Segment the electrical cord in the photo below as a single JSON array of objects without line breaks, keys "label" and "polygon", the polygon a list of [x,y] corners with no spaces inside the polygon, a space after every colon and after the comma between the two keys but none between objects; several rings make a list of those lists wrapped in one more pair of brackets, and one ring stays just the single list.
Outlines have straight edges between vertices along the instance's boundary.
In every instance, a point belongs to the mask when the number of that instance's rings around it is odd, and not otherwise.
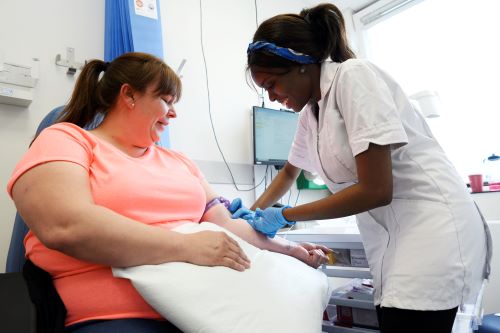
[{"label": "electrical cord", "polygon": [[299,188],[297,195],[294,206],[296,206],[301,192],[301,191]]},{"label": "electrical cord", "polygon": [[258,184],[253,187],[249,189],[242,189],[238,191],[250,191],[255,189],[261,185],[264,180],[267,176],[267,174],[269,166],[266,166],[266,168],[264,176]]},{"label": "electrical cord", "polygon": [[[203,41],[203,17],[202,0],[199,0],[200,14],[200,41],[203,61],[205,74],[205,79],[207,91],[208,109],[211,127],[214,136],[215,142],[219,152],[230,175],[233,184],[237,191],[250,191],[256,188],[259,185],[257,185],[250,189],[240,189],[236,183],[234,176],[225,157],[218,140],[215,129],[211,109],[211,101],[209,84],[207,64],[206,59]],[[267,168],[266,173],[267,175]]]},{"label": "electrical cord", "polygon": [[[258,97],[261,101],[261,107],[263,108],[265,107],[264,96],[264,90],[265,89],[261,88],[261,92],[260,94],[257,92]],[[259,25],[258,22],[258,11],[257,0],[254,0],[255,16],[256,29]]]},{"label": "electrical cord", "polygon": [[[205,74],[205,79],[207,91],[208,110],[211,127],[214,136],[215,142],[219,152],[230,175],[233,184],[237,191],[251,191],[255,189],[262,184],[265,179],[266,183],[266,189],[267,187],[267,175],[269,167],[270,166],[266,166],[266,170],[263,179],[256,185],[251,188],[247,189],[242,189],[238,187],[231,169],[226,159],[219,142],[216,133],[211,110],[211,101],[209,84],[207,64],[206,59],[203,41],[203,15],[202,0],[199,0],[200,14],[200,41],[203,61]],[[257,4],[256,0],[254,0],[255,10],[255,17],[257,27],[258,23],[257,19],[258,15]],[[262,107],[264,107],[264,100],[263,93],[265,89],[261,88],[262,94],[257,96],[262,99]]]}]

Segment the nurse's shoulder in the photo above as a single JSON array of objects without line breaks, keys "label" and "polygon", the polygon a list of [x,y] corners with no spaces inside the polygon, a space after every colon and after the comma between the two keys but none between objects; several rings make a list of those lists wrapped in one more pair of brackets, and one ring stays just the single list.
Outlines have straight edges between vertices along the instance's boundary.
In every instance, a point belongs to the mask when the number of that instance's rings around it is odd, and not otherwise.
[{"label": "nurse's shoulder", "polygon": [[376,66],[368,60],[352,58],[345,61],[336,65],[338,66],[337,71],[337,76],[348,76],[365,75],[368,73],[375,74]]}]

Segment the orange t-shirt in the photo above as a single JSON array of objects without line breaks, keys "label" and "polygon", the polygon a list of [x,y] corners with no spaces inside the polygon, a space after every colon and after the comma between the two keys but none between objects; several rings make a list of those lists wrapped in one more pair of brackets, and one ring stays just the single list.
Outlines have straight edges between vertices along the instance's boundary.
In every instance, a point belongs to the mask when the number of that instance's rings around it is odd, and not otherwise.
[{"label": "orange t-shirt", "polygon": [[[78,164],[88,171],[91,190],[95,204],[106,207],[122,215],[142,223],[168,228],[187,222],[199,222],[203,213],[207,198],[201,183],[203,177],[198,168],[187,158],[181,154],[156,146],[149,147],[144,156],[133,158],[89,132],[69,123],[60,123],[47,128],[42,132],[16,167],[6,189],[10,193],[15,182],[26,171],[43,163],[54,161],[65,161]],[[113,277],[110,267],[79,260],[45,247],[30,230],[25,239],[26,256],[34,263],[51,274],[56,288],[67,309],[66,325],[94,319],[138,318],[163,318],[148,305],[137,292],[128,280]]]}]

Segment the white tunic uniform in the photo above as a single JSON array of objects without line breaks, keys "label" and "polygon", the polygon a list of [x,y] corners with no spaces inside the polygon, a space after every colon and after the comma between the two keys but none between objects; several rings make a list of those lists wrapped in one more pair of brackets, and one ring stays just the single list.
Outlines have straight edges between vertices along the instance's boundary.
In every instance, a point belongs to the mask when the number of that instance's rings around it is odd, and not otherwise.
[{"label": "white tunic uniform", "polygon": [[375,304],[385,307],[419,310],[440,310],[453,308],[463,303],[473,303],[483,280],[487,249],[485,227],[463,181],[435,139],[422,116],[414,110],[405,94],[393,79],[374,65],[364,60],[352,59],[342,63],[326,62],[322,64],[320,84],[322,98],[319,102],[319,122],[308,105],[300,114],[298,127],[288,161],[295,166],[313,172],[318,172],[333,193],[358,181],[354,156],[368,149],[369,142],[381,145],[391,145],[393,184],[393,199],[391,204],[356,215],[357,221],[367,255],[375,287]]}]

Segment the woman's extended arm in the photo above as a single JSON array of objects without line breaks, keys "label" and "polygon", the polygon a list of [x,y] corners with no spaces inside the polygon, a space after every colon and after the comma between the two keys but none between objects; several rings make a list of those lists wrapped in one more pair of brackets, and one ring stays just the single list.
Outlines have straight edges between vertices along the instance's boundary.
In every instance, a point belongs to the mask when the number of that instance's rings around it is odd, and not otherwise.
[{"label": "woman's extended arm", "polygon": [[[202,221],[212,222],[230,231],[258,248],[293,256],[309,265],[313,267],[317,267],[328,260],[324,254],[331,251],[323,246],[311,244],[300,244],[278,237],[271,239],[267,237],[263,234],[254,230],[244,219],[231,219],[231,215],[227,209],[222,205],[215,205],[202,216]],[[208,200],[218,197],[206,181],[202,183],[207,195]]]},{"label": "woman's extended arm", "polygon": [[11,193],[18,210],[30,228],[45,246],[82,260],[111,266],[124,267],[145,264],[153,264],[174,261],[182,261],[211,266],[220,265],[242,270],[248,267],[248,260],[236,242],[222,232],[203,232],[185,235],[157,227],[151,226],[132,220],[94,203],[90,189],[88,173],[82,166],[68,162],[51,162],[34,167],[22,175],[16,182]]}]

